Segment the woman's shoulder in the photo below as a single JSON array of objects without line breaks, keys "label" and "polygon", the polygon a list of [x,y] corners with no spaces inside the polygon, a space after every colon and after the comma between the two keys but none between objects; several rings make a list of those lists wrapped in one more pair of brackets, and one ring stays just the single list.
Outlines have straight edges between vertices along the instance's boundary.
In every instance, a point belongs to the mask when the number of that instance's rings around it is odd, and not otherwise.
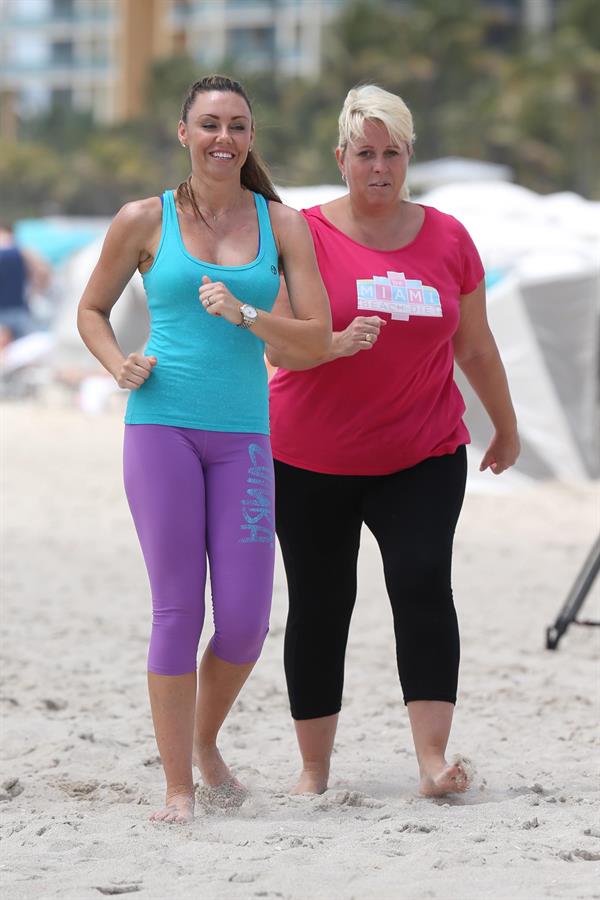
[{"label": "woman's shoulder", "polygon": [[318,221],[326,224],[331,221],[335,222],[339,213],[343,214],[348,207],[349,195],[345,194],[309,208],[309,209],[302,211],[314,221]]},{"label": "woman's shoulder", "polygon": [[156,229],[161,227],[162,221],[162,204],[161,197],[157,196],[128,202],[122,206],[111,223],[111,233],[117,232],[128,238],[134,234],[143,239],[153,233]]},{"label": "woman's shoulder", "polygon": [[148,221],[154,224],[162,218],[162,199],[159,195],[153,197],[132,201],[123,205],[117,214],[117,218],[132,225],[141,225]]},{"label": "woman's shoulder", "polygon": [[451,231],[466,231],[465,226],[451,213],[445,212],[434,206],[422,203],[417,203],[425,210],[425,215],[429,223]]},{"label": "woman's shoulder", "polygon": [[446,247],[450,248],[463,259],[467,258],[478,259],[478,253],[475,242],[470,232],[463,222],[452,214],[442,211],[432,206],[422,204],[425,210],[426,220],[428,224],[427,235],[430,241],[443,242]]},{"label": "woman's shoulder", "polygon": [[[310,220],[323,220],[322,205],[320,204],[313,205],[315,206],[301,209],[301,213],[305,219]],[[330,204],[327,203],[323,206],[327,206]]]},{"label": "woman's shoulder", "polygon": [[290,236],[306,233],[307,227],[305,218],[303,213],[285,204],[277,202],[271,202],[269,205],[269,211],[271,219],[273,225],[280,235]]},{"label": "woman's shoulder", "polygon": [[269,202],[269,210],[272,218],[278,222],[284,224],[288,224],[300,221],[302,220],[302,215],[298,210],[281,202]]}]

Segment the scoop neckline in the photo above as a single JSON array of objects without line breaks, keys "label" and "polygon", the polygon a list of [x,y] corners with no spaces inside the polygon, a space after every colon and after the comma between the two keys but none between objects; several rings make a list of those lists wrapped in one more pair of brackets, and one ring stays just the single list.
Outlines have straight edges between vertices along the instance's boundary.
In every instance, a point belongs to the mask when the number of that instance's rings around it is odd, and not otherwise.
[{"label": "scoop neckline", "polygon": [[423,209],[424,213],[424,217],[420,227],[414,238],[406,244],[400,247],[387,250],[369,246],[361,243],[352,238],[343,231],[330,220],[324,213],[320,204],[316,208],[320,217],[324,222],[347,240],[364,250],[380,253],[397,253],[408,249],[416,243],[422,235],[429,220],[428,206],[420,203],[415,203]]},{"label": "scoop neckline", "polygon": [[259,207],[258,194],[252,190],[255,210],[257,218],[259,241],[257,255],[253,260],[245,264],[239,265],[220,265],[203,260],[191,254],[186,247],[184,243],[177,211],[175,196],[175,191],[171,191],[170,195],[173,206],[173,210],[175,218],[176,232],[178,242],[183,253],[191,261],[203,266],[221,270],[242,270],[247,269],[256,265],[260,262],[264,254],[264,244],[261,225],[261,217]]}]

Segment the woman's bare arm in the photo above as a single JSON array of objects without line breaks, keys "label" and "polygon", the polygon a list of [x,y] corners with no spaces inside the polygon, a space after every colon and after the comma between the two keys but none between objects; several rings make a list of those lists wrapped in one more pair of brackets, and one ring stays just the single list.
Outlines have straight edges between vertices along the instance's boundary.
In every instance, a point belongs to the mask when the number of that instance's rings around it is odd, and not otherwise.
[{"label": "woman's bare arm", "polygon": [[482,403],[495,429],[495,434],[481,462],[480,471],[490,467],[495,474],[499,474],[514,464],[520,451],[516,417],[511,398],[505,370],[494,338],[487,319],[484,281],[474,291],[461,297],[461,321],[454,338],[454,358]]},{"label": "woman's bare arm", "polygon": [[108,230],[98,262],[90,278],[79,303],[77,323],[82,339],[90,351],[115,379],[120,386],[132,389],[139,387],[149,375],[156,361],[141,354],[131,354],[126,358],[119,346],[109,320],[110,312],[138,267],[150,254],[149,247],[156,242],[156,230],[160,230],[161,206],[159,197],[127,204],[118,213]]}]

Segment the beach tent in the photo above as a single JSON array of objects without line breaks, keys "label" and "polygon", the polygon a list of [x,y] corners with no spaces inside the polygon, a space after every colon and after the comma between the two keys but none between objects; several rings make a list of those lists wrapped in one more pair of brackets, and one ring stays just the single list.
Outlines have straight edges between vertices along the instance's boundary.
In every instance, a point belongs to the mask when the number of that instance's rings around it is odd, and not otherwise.
[{"label": "beach tent", "polygon": [[[600,476],[600,327],[600,205],[571,194],[540,196],[517,185],[496,183],[448,185],[425,194],[422,201],[457,216],[467,226],[479,249],[491,283],[488,290],[488,316],[506,367],[519,421],[523,450],[516,470],[535,478],[558,477],[563,479]],[[457,371],[457,380],[467,403],[466,421],[476,448],[484,448],[491,432],[484,413],[463,375]]]},{"label": "beach tent", "polygon": [[413,194],[422,193],[444,185],[470,182],[495,181],[512,181],[513,173],[510,167],[500,164],[457,157],[447,157],[423,162],[411,162],[408,172],[408,181],[410,189]]},{"label": "beach tent", "polygon": [[[600,475],[598,438],[600,422],[598,411],[598,295],[600,284],[598,272],[585,271],[559,278],[528,280],[512,275],[493,286],[488,295],[488,316],[508,373],[512,397],[517,411],[522,448],[517,470],[536,478],[558,477],[563,479],[593,477]],[[467,404],[466,422],[475,446],[484,448],[490,436],[490,426],[481,406],[461,372],[457,368],[456,379]]]}]

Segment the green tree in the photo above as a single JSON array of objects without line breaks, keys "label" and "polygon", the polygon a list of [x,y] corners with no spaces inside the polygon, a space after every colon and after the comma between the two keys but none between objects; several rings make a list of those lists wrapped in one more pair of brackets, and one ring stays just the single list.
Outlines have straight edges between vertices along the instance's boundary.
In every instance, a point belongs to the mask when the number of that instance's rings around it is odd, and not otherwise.
[{"label": "green tree", "polygon": [[64,163],[62,158],[50,148],[41,143],[23,142],[17,144],[10,142],[0,142],[0,206],[3,218],[14,219],[52,214],[61,211],[60,199],[64,176]]},{"label": "green tree", "polygon": [[69,170],[69,177],[64,189],[63,207],[66,214],[89,214],[91,209],[97,215],[113,215],[124,202],[155,194],[161,190],[161,170],[149,157],[142,143],[135,137],[109,131],[100,131],[92,135],[86,145],[73,154]]},{"label": "green tree", "polygon": [[526,44],[517,57],[504,67],[500,79],[501,86],[490,129],[491,144],[496,153],[513,167],[518,181],[539,191],[574,190],[587,197],[600,196],[600,167],[596,150],[600,141],[600,51],[591,45],[578,28],[559,19],[558,27],[541,48]]}]

